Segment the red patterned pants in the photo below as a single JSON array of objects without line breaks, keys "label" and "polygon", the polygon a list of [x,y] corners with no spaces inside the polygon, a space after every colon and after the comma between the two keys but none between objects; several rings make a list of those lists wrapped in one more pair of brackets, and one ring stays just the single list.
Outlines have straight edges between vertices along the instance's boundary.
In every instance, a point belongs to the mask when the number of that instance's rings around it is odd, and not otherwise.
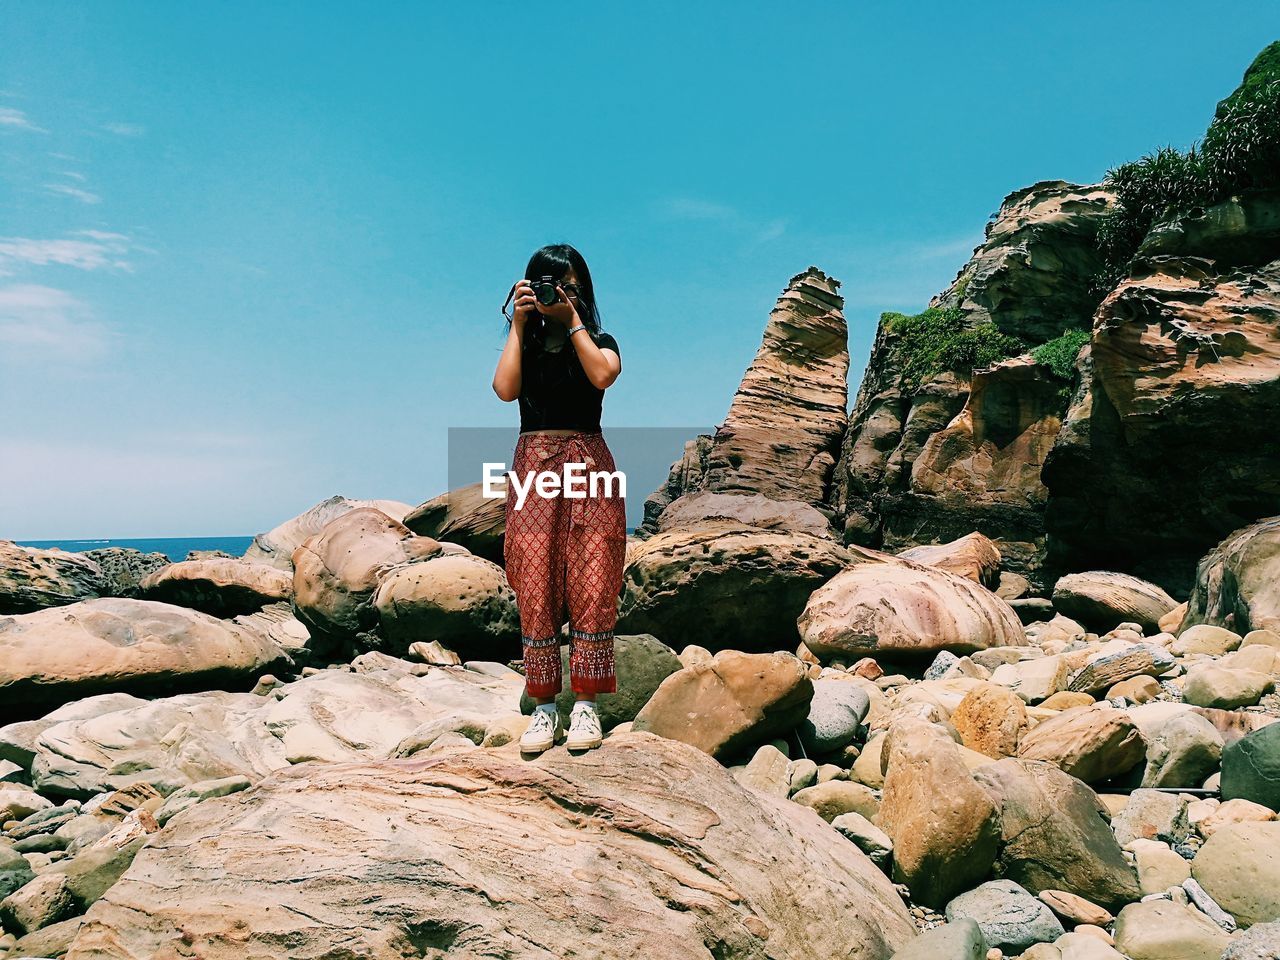
[{"label": "red patterned pants", "polygon": [[[614,632],[626,550],[625,500],[617,478],[592,482],[592,472],[617,470],[611,453],[601,432],[579,432],[565,435],[525,433],[518,437],[510,473],[518,477],[521,489],[534,477],[521,507],[510,476],[506,492],[504,563],[508,580],[516,595],[522,635],[526,691],[531,698],[546,698],[560,694],[562,685],[559,632],[568,617],[570,650],[569,667],[571,690],[582,695],[615,692]],[[560,477],[560,486],[549,496],[539,495],[537,476],[545,470]],[[566,490],[564,464],[581,464]]]}]

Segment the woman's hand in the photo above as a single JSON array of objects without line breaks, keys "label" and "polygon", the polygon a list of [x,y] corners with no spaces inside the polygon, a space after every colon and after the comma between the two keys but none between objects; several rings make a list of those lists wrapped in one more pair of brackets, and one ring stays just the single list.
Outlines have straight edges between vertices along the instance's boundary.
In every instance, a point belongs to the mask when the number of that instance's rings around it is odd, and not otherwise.
[{"label": "woman's hand", "polygon": [[530,282],[526,279],[520,279],[516,286],[513,308],[513,324],[523,325],[536,311],[536,299]]},{"label": "woman's hand", "polygon": [[545,306],[540,303],[536,304],[539,311],[549,319],[562,324],[567,331],[580,322],[576,308],[561,285],[557,282],[556,289],[561,299],[556,303],[550,306]]}]

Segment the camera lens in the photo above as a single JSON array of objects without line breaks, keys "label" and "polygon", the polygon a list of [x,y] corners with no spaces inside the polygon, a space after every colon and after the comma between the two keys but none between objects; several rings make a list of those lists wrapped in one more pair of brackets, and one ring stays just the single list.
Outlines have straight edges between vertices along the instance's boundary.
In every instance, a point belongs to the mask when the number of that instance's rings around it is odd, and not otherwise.
[{"label": "camera lens", "polygon": [[534,284],[535,295],[539,302],[546,306],[554,305],[560,299],[554,283],[545,280]]}]

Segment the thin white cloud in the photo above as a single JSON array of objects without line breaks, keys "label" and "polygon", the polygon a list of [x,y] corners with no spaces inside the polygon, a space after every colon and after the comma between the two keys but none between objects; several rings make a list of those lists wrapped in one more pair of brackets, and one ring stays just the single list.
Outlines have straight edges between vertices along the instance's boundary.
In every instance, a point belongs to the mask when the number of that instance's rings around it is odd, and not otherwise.
[{"label": "thin white cloud", "polygon": [[34,357],[79,361],[93,360],[105,354],[116,334],[111,328],[93,318],[88,306],[67,291],[36,284],[17,284],[0,287],[0,347],[0,356],[24,362]]},{"label": "thin white cloud", "polygon": [[80,182],[84,182],[88,179],[83,173],[72,171],[62,171],[60,175],[67,178],[76,180]]},{"label": "thin white cloud", "polygon": [[30,131],[30,132],[47,133],[48,131],[32,122],[24,112],[15,108],[7,107],[0,107],[0,127],[5,127]]},{"label": "thin white cloud", "polygon": [[0,237],[0,276],[11,275],[21,266],[43,266],[56,265],[73,267],[81,270],[118,269],[128,271],[133,268],[125,258],[131,250],[129,238],[122,234],[93,230],[74,232],[68,239],[39,239],[15,237]]},{"label": "thin white cloud", "polygon": [[139,124],[118,122],[111,122],[103,125],[103,129],[118,136],[127,137],[139,137],[145,134],[145,127]]},{"label": "thin white cloud", "polygon": [[101,202],[101,197],[87,190],[67,184],[51,183],[45,185],[46,190],[53,193],[70,197],[87,204],[97,204]]},{"label": "thin white cloud", "polygon": [[668,197],[655,201],[652,207],[654,214],[660,219],[722,223],[728,229],[744,236],[749,246],[770,242],[782,236],[786,229],[786,221],[781,218],[763,222],[744,214],[732,206],[708,200],[691,197]]}]

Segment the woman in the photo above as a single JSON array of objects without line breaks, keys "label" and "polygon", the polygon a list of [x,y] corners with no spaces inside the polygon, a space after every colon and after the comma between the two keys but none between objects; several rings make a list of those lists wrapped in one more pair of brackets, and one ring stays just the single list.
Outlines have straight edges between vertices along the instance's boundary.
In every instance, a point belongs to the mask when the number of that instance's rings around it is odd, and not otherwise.
[{"label": "woman", "polygon": [[[551,244],[536,251],[507,299],[515,298],[506,342],[492,384],[502,401],[519,400],[520,430],[510,471],[524,489],[530,478],[548,470],[563,478],[565,464],[579,463],[576,490],[587,496],[540,495],[536,479],[520,506],[508,479],[504,562],[519,609],[527,693],[537,704],[519,746],[527,753],[541,753],[563,736],[554,697],[562,690],[559,632],[568,617],[570,686],[576,697],[565,742],[569,750],[598,747],[603,736],[595,705],[596,694],[616,692],[613,636],[626,547],[625,499],[617,485],[590,482],[593,472],[617,470],[599,425],[603,394],[622,372],[617,340],[601,330],[591,274],[580,253],[567,244]],[[558,299],[548,306],[534,294],[540,279],[551,277]]]}]

